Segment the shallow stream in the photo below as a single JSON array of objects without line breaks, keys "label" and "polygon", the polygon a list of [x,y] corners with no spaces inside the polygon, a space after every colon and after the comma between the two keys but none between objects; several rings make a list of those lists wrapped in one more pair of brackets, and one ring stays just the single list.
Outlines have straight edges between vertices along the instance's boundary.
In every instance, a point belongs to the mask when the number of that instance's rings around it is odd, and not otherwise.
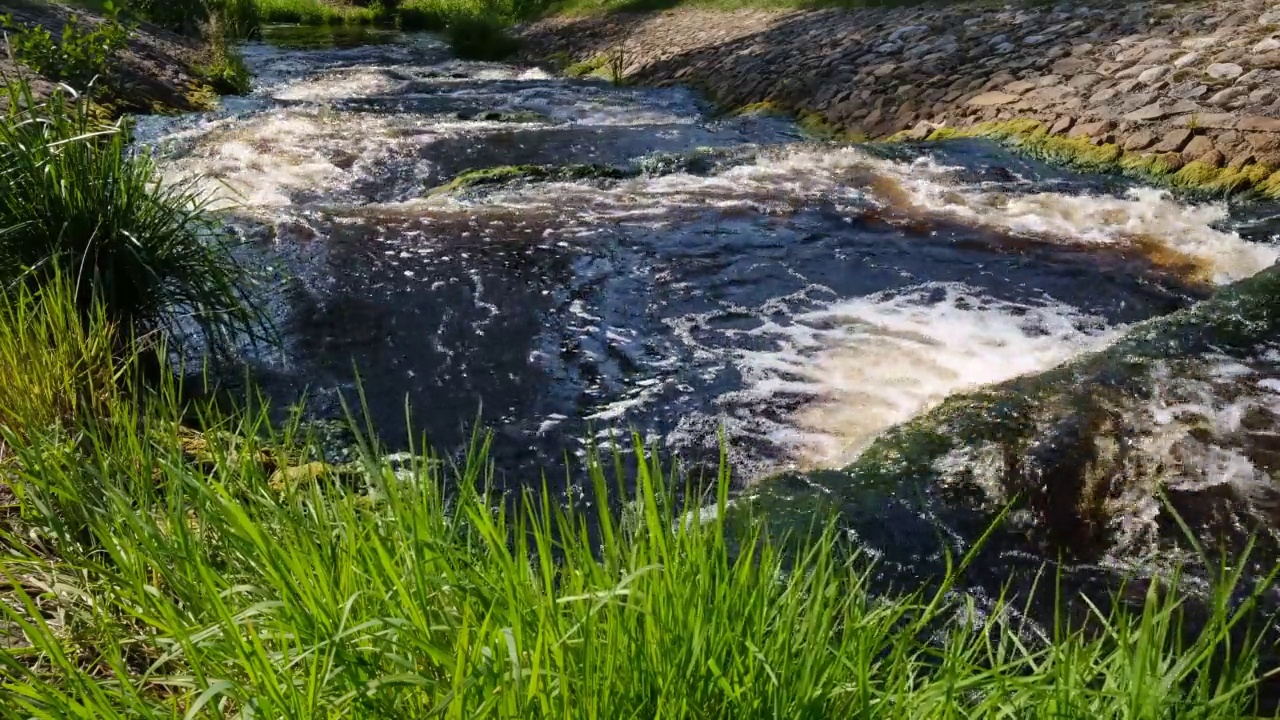
[{"label": "shallow stream", "polygon": [[[978,141],[911,146],[839,146],[809,139],[784,117],[718,115],[689,90],[616,87],[599,80],[569,80],[529,67],[456,61],[435,38],[368,32],[348,43],[278,28],[245,52],[256,77],[255,91],[212,115],[143,123],[141,137],[158,151],[168,177],[201,175],[246,241],[251,262],[284,285],[267,299],[287,341],[282,352],[250,355],[253,378],[280,404],[307,397],[310,411],[335,418],[360,382],[373,423],[390,446],[405,446],[409,424],[445,454],[464,447],[477,420],[495,431],[495,457],[503,480],[515,486],[582,453],[590,442],[631,429],[690,462],[716,457],[722,427],[738,474],[745,482],[776,470],[843,467],[886,429],[924,413],[950,395],[1056,366],[1112,343],[1134,323],[1185,308],[1223,284],[1253,275],[1277,261],[1280,222],[1270,210],[1185,201],[1126,181],[1057,170]],[[530,165],[507,180],[433,192],[464,171]]]}]

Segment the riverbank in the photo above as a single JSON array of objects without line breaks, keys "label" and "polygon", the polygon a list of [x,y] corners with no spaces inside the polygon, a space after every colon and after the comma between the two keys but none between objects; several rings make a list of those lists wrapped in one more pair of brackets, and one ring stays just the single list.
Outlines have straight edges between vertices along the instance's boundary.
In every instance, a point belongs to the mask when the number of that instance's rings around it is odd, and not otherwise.
[{"label": "riverbank", "polygon": [[[130,18],[123,24],[128,31],[127,42],[117,50],[109,51],[100,61],[103,74],[94,82],[111,86],[108,96],[94,96],[106,106],[107,113],[168,114],[209,110],[216,105],[220,94],[244,92],[247,82],[242,66],[236,64],[238,56],[225,44],[235,39],[221,36],[215,38],[180,34],[151,23]],[[63,31],[74,18],[75,38],[80,39],[109,23],[107,14],[89,8],[55,3],[20,0],[0,3],[0,15],[11,14],[16,28],[44,28],[59,46],[67,41]],[[68,81],[34,69],[18,50],[10,51],[0,52],[0,77],[11,79],[23,75],[37,97],[46,97],[58,83]],[[68,62],[91,63],[87,48],[48,62],[51,70],[61,69]]]},{"label": "riverbank", "polygon": [[967,4],[941,7],[799,10],[711,10],[683,7],[661,12],[555,17],[521,28],[526,57],[587,71],[599,68],[625,82],[659,85],[684,84],[700,89],[726,111],[791,113],[820,134],[849,139],[929,139],[965,134],[989,135],[1058,159],[1160,178],[1174,184],[1220,191],[1252,190],[1280,198],[1280,5],[1254,0],[1163,5],[1149,2],[1020,7]]}]

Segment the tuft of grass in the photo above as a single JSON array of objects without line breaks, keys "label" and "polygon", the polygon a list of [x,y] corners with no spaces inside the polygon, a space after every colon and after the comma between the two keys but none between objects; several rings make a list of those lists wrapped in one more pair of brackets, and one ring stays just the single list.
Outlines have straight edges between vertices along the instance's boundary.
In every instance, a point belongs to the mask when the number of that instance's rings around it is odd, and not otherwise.
[{"label": "tuft of grass", "polygon": [[57,271],[50,282],[39,288],[22,284],[9,288],[0,298],[0,426],[6,428],[9,436],[0,445],[0,468],[9,457],[8,442],[25,443],[34,435],[73,430],[82,419],[107,413],[108,399],[115,393],[123,376],[129,375],[135,356],[118,358],[119,330],[109,322],[100,303],[90,307],[87,317],[74,300],[75,287],[65,274]]},{"label": "tuft of grass", "polygon": [[36,101],[24,78],[8,83],[8,105],[0,121],[0,282],[46,284],[63,269],[74,279],[76,304],[87,314],[99,302],[110,321],[140,337],[181,337],[190,322],[212,348],[227,347],[244,335],[262,336],[267,322],[245,288],[245,273],[233,257],[215,219],[206,213],[206,198],[190,183],[161,184],[152,157],[132,150],[126,122],[102,123],[87,100],[56,91],[48,100]]}]

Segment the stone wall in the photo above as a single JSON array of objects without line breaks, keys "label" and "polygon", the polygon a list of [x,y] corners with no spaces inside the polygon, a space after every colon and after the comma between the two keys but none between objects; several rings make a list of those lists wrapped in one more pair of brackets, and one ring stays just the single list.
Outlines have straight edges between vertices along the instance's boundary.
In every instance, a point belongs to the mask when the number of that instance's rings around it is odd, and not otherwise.
[{"label": "stone wall", "polygon": [[799,115],[809,125],[847,136],[924,138],[944,131],[1000,134],[1017,119],[1019,132],[1101,149],[1108,159],[1155,174],[1172,174],[1199,185],[1219,185],[1232,191],[1249,185],[1280,196],[1280,32],[1280,5],[1274,0],[1163,3],[1139,2],[1012,6],[961,4],[946,7],[792,11],[675,9],[666,12],[550,19],[522,29],[528,53],[535,57],[619,69],[628,82],[689,85],[703,90],[726,109],[762,104]]}]

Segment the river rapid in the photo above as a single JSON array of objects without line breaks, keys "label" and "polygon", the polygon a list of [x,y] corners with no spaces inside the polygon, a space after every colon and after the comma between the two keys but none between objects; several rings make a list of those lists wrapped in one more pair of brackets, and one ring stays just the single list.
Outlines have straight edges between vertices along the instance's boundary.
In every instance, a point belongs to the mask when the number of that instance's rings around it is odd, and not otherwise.
[{"label": "river rapid", "polygon": [[[1183,200],[1125,180],[1058,170],[976,140],[925,145],[836,145],[808,138],[788,119],[763,115],[720,116],[688,89],[615,87],[604,81],[566,79],[532,67],[457,61],[436,38],[371,31],[340,41],[279,27],[245,51],[256,78],[254,92],[209,115],[142,122],[138,136],[157,153],[168,178],[199,176],[245,242],[246,259],[274,284],[264,297],[286,340],[281,350],[246,352],[251,378],[280,407],[305,399],[310,414],[337,418],[360,386],[370,419],[389,448],[408,447],[411,428],[445,455],[462,452],[477,425],[493,430],[498,480],[509,488],[558,477],[593,445],[632,431],[690,464],[715,460],[724,437],[740,485],[779,472],[845,467],[886,430],[929,411],[950,396],[1061,365],[1110,346],[1138,322],[1176,312],[1276,263],[1280,223],[1272,209]],[[440,190],[463,172],[510,166],[537,166],[495,173],[484,182]]]}]

